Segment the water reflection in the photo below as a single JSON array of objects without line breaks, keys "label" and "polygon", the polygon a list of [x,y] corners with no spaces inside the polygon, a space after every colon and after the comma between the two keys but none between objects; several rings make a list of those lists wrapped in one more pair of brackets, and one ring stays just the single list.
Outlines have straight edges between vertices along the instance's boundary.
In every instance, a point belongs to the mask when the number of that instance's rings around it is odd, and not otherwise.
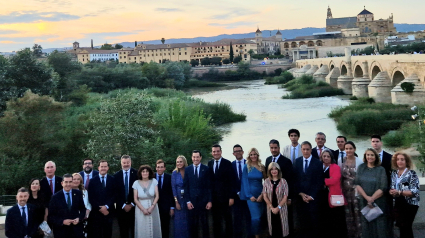
[{"label": "water reflection", "polygon": [[[232,152],[233,145],[240,144],[246,153],[252,147],[256,147],[259,151],[263,163],[270,154],[268,146],[269,139],[278,139],[282,147],[290,143],[287,133],[288,129],[295,128],[301,132],[300,142],[307,140],[314,144],[314,138],[316,133],[320,131],[327,135],[327,141],[326,146],[332,149],[337,149],[335,138],[341,134],[336,128],[335,122],[327,116],[333,107],[344,106],[349,105],[348,97],[332,97],[301,99],[281,99],[281,96],[287,93],[284,89],[280,89],[277,85],[264,85],[264,80],[253,81],[235,82],[229,83],[230,88],[222,90],[205,92],[194,92],[194,97],[201,98],[208,102],[220,101],[230,104],[233,110],[237,112],[244,112],[247,116],[246,122],[233,123],[221,126],[219,129],[223,131],[223,139],[220,143],[223,148],[223,157],[233,161],[234,159]],[[355,142],[357,149],[357,154],[362,157],[366,148],[370,147],[370,141],[368,137],[347,138]],[[393,154],[393,148],[383,148],[389,152]]]}]

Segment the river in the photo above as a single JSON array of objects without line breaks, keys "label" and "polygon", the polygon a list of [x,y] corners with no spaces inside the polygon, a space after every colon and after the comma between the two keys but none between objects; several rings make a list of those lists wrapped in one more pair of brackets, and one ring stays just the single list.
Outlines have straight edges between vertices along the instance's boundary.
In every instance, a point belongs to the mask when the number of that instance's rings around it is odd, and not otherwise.
[{"label": "river", "polygon": [[[302,99],[281,99],[281,96],[288,93],[285,89],[278,88],[278,85],[265,85],[263,80],[235,82],[228,83],[228,87],[213,91],[201,92],[199,91],[191,92],[195,97],[200,98],[208,102],[220,101],[229,104],[235,112],[241,112],[247,115],[246,121],[242,122],[227,124],[219,127],[224,137],[220,143],[222,147],[223,157],[233,161],[235,159],[232,153],[234,144],[240,144],[243,148],[246,156],[249,149],[253,147],[258,148],[263,163],[270,154],[268,144],[271,139],[278,139],[282,148],[290,143],[287,133],[289,129],[294,128],[300,130],[300,142],[308,140],[315,146],[314,140],[316,132],[325,132],[327,139],[326,146],[332,149],[337,149],[336,137],[341,134],[336,128],[335,122],[327,116],[331,109],[340,106],[345,106],[349,104],[348,96],[329,97]],[[369,137],[348,137],[348,140],[352,140],[356,145],[357,149],[356,153],[362,157],[364,152],[370,145],[370,141]],[[393,148],[384,147],[390,153],[394,152]]]}]

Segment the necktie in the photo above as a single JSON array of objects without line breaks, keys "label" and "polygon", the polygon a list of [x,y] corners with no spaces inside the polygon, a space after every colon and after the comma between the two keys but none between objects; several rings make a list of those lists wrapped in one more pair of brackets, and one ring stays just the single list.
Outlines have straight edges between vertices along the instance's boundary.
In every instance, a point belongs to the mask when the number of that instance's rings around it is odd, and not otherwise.
[{"label": "necktie", "polygon": [[239,181],[241,179],[242,175],[241,161],[238,161],[238,168],[239,172],[238,170]]},{"label": "necktie", "polygon": [[23,221],[26,227],[27,225],[27,221],[26,216],[25,207],[20,208],[22,209],[22,214],[21,214]]},{"label": "necktie", "polygon": [[195,166],[195,177],[198,178],[199,177],[198,170],[198,166]]},{"label": "necktie", "polygon": [[295,160],[295,151],[296,147],[293,147],[292,159],[291,157],[293,163]]},{"label": "necktie", "polygon": [[52,180],[49,180],[49,184],[50,183],[49,185],[53,196],[54,193]]},{"label": "necktie", "polygon": [[319,158],[322,152],[322,148],[319,148]]},{"label": "necktie", "polygon": [[340,152],[341,163],[344,163],[343,159],[344,155],[343,151]]},{"label": "necktie", "polygon": [[305,174],[308,168],[308,159],[305,159],[305,163],[304,172]]},{"label": "necktie", "polygon": [[159,189],[162,189],[162,177],[160,174],[159,179],[159,181],[158,186],[159,184]]},{"label": "necktie", "polygon": [[106,186],[105,179],[104,181],[104,176],[102,176],[102,184],[104,189]]},{"label": "necktie", "polygon": [[126,171],[125,174],[125,179],[124,183],[125,189],[125,200],[127,201],[129,190],[128,174],[128,171]]},{"label": "necktie", "polygon": [[88,190],[89,183],[90,179],[90,175],[87,175],[87,177],[85,185],[85,189]]},{"label": "necktie", "polygon": [[273,161],[271,162],[276,162],[276,158],[274,157],[273,156]]},{"label": "necktie", "polygon": [[216,174],[218,171],[218,160],[214,161],[216,162],[215,171]]},{"label": "necktie", "polygon": [[70,193],[69,192],[65,194],[67,194],[67,202],[68,210],[71,210],[71,206],[72,206],[71,202]]}]

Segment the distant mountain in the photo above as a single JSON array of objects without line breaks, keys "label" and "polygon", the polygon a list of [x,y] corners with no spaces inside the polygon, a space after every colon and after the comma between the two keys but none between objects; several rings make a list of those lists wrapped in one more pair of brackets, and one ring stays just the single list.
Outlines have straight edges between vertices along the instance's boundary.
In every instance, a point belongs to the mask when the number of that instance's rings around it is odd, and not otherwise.
[{"label": "distant mountain", "polygon": [[[165,39],[165,43],[193,43],[201,41],[210,42],[217,41],[223,39],[231,39],[254,38],[256,33],[252,32],[251,33],[235,34],[224,34],[216,36],[206,37],[183,38],[179,38]],[[283,38],[292,39],[301,36],[310,36],[314,33],[325,32],[327,28],[312,28],[308,27],[310,28],[280,30]],[[425,30],[425,24],[407,24],[403,23],[399,24],[395,23],[395,26],[398,32],[406,32],[421,31]],[[272,36],[276,34],[277,30],[262,30],[263,37],[267,37]],[[143,41],[138,41],[138,43],[151,44],[161,44],[160,38],[159,40]],[[64,48],[51,48],[43,49],[43,52],[48,53],[52,52],[54,50],[62,50],[70,48],[68,47]],[[124,42],[118,43],[126,47],[134,47],[134,41],[132,42]],[[99,45],[94,47],[100,47]],[[82,47],[87,47],[86,45]]]}]

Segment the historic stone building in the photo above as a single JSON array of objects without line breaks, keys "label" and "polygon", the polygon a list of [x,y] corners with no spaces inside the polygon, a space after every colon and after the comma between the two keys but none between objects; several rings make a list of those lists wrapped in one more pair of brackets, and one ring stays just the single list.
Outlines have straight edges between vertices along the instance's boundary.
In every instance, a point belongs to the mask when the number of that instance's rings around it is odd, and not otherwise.
[{"label": "historic stone building", "polygon": [[257,45],[257,50],[258,54],[274,54],[279,51],[280,51],[282,42],[283,42],[282,37],[280,30],[278,30],[275,36],[272,36],[263,38],[262,32],[257,27],[257,31],[255,33],[255,42]]},{"label": "historic stone building", "polygon": [[364,35],[376,33],[395,33],[397,32],[393,22],[393,14],[386,19],[380,19],[376,20],[374,14],[364,8],[356,17],[351,17],[333,18],[331,10],[328,5],[327,13],[326,26],[326,31],[329,32],[342,31],[345,29],[357,29],[352,31],[361,33],[359,35]]}]

